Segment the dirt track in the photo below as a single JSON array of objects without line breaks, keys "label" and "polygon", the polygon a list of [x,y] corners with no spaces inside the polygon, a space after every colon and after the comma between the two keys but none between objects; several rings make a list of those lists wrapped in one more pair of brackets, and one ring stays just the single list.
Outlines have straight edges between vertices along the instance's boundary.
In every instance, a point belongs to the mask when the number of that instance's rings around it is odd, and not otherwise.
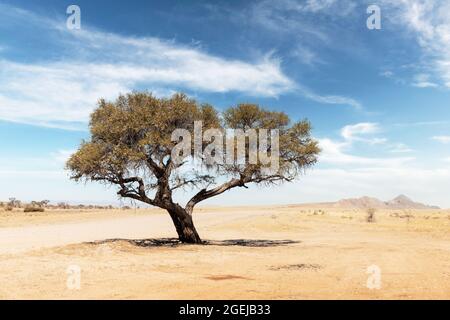
[{"label": "dirt track", "polygon": [[[118,217],[103,217],[95,220],[89,219],[84,219],[84,221],[71,221],[63,223],[46,224],[4,228],[0,228],[0,254],[7,253],[15,253],[44,248],[108,239],[139,239],[149,237],[174,237],[173,225],[168,215],[163,212],[159,212],[155,214],[128,216],[124,214]],[[224,223],[238,218],[243,219],[259,214],[256,212],[251,212],[240,211],[236,213],[228,212],[224,215],[214,215],[213,219],[210,218],[211,213],[205,213],[196,217],[197,222],[206,226],[219,223]]]}]

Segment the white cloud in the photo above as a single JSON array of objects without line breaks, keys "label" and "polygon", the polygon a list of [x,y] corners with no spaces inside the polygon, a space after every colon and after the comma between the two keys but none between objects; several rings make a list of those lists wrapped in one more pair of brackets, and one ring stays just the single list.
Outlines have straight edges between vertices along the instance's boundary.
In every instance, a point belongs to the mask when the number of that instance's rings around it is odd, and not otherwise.
[{"label": "white cloud", "polygon": [[350,106],[356,110],[362,110],[363,108],[360,102],[352,98],[342,96],[330,95],[320,95],[313,92],[303,87],[299,89],[305,97],[314,101],[321,103],[327,104],[346,105]]},{"label": "white cloud", "polygon": [[[291,19],[284,13],[295,12],[293,13],[304,14],[317,13],[331,16],[335,15],[340,16],[346,16],[355,9],[356,5],[354,1],[350,0],[300,0],[302,1],[294,0],[280,0],[275,3],[273,1],[265,0],[257,3],[253,8],[253,10],[270,22],[291,22],[295,19]],[[288,28],[288,25],[278,25],[279,28],[285,27]],[[290,27],[294,27],[297,25],[292,23]]]},{"label": "white cloud", "polygon": [[58,151],[51,154],[54,159],[58,162],[61,163],[65,163],[73,153],[77,150],[73,150],[61,149],[62,150],[58,150]]},{"label": "white cloud", "polygon": [[[389,140],[382,137],[373,137],[372,135],[382,132],[380,125],[377,123],[364,122],[345,126],[340,131],[343,140],[339,142],[328,138],[319,139],[319,144],[322,150],[320,157],[320,162],[336,165],[352,165],[376,167],[398,167],[416,159],[412,157],[394,157],[378,158],[359,156],[353,155],[349,153],[356,143],[364,143],[372,146],[384,144]],[[387,145],[392,148],[390,152],[406,152],[413,151],[403,144]]]},{"label": "white cloud", "polygon": [[377,133],[380,132],[380,128],[378,124],[376,123],[360,123],[352,125],[348,125],[341,129],[341,136],[348,140],[359,139],[360,135],[364,135]]},{"label": "white cloud", "polygon": [[400,123],[395,123],[394,126],[401,127],[408,127],[427,126],[443,126],[449,124],[450,124],[450,121],[441,120],[437,120],[435,121],[425,121]]},{"label": "white cloud", "polygon": [[240,24],[244,20],[250,24],[271,32],[288,36],[293,41],[303,44],[310,43],[315,47],[322,45],[330,47],[336,47],[336,41],[334,41],[337,35],[334,28],[330,27],[326,24],[317,23],[318,20],[323,19],[330,23],[334,20],[341,21],[340,18],[347,17],[356,12],[355,9],[357,5],[355,1],[351,0],[283,0],[274,1],[267,0],[253,2],[249,10],[234,12],[240,19],[236,19]]},{"label": "white cloud", "polygon": [[[365,196],[365,195],[377,197],[381,199],[389,199],[401,194],[406,194],[416,201],[434,205],[438,205],[445,208],[450,208],[450,200],[447,195],[447,191],[450,187],[450,168],[441,168],[429,169],[403,164],[405,165],[394,167],[371,167],[348,169],[337,168],[331,169],[317,169],[309,171],[297,185],[302,191],[300,194],[308,201],[330,201],[344,198]],[[287,186],[283,192],[289,192],[288,189],[294,188],[291,186]],[[286,195],[292,197],[296,190],[291,193]],[[328,191],[324,194],[323,189]]]},{"label": "white cloud", "polygon": [[378,123],[360,123],[352,125],[348,125],[341,129],[341,136],[348,141],[360,141],[374,145],[377,144],[381,144],[385,143],[388,139],[376,137],[366,138],[368,136],[381,132],[381,129]]},{"label": "white cloud", "polygon": [[430,88],[437,87],[438,85],[434,83],[430,82],[416,82],[412,84],[414,87],[423,88]]},{"label": "white cloud", "polygon": [[393,153],[409,153],[414,151],[414,150],[405,144],[401,143],[397,143],[390,146],[391,147],[390,152]]},{"label": "white cloud", "polygon": [[391,71],[389,70],[385,70],[387,71],[380,72],[380,76],[382,76],[388,78],[392,78],[394,75],[395,74]]},{"label": "white cloud", "polygon": [[[325,32],[316,26],[312,26],[301,19],[299,19],[298,13],[305,12],[305,7],[294,0],[281,0],[276,2],[264,0],[253,4],[248,14],[250,22],[270,31],[280,33],[298,33],[301,35],[308,37],[314,37],[317,41],[328,42],[329,38]],[[294,18],[289,17],[286,13],[297,13]]]},{"label": "white cloud", "polygon": [[298,9],[304,11],[311,12],[315,12],[323,10],[329,10],[332,6],[336,4],[337,0],[307,0],[304,5],[300,5]]},{"label": "white cloud", "polygon": [[381,199],[391,199],[400,194],[406,194],[414,200],[420,202],[440,206],[444,208],[450,208],[450,199],[447,194],[450,187],[450,169],[428,169],[410,166],[392,168],[386,167],[344,168],[315,168],[307,171],[298,182],[284,184],[280,187],[259,188],[252,186],[243,192],[239,190],[232,190],[220,197],[212,198],[210,203],[217,203],[252,204],[248,199],[258,199],[258,204],[327,202],[347,198],[366,196],[372,196]]},{"label": "white cloud", "polygon": [[58,122],[66,123],[61,127],[70,127],[73,122],[83,122],[87,121],[89,113],[95,106],[96,101],[101,97],[112,99],[119,93],[129,91],[124,83],[103,77],[98,72],[91,70],[99,67],[80,64],[59,63],[46,65],[30,65],[14,63],[6,61],[0,61],[0,119],[41,125],[56,126]]},{"label": "white cloud", "polygon": [[313,65],[316,63],[322,63],[322,60],[318,57],[319,56],[310,49],[306,47],[301,45],[297,45],[294,49],[291,50],[290,55],[291,57],[295,57],[298,61],[299,62],[306,65]]},{"label": "white cloud", "polygon": [[[450,88],[450,2],[438,0],[385,0],[381,3],[385,10],[384,10],[394,23],[399,23],[404,28],[415,34],[418,43],[421,47],[423,51],[425,61],[424,65],[430,73],[435,74],[440,80],[441,84]],[[414,81],[412,85],[423,88],[439,86],[433,81],[425,80],[427,81]],[[425,77],[429,78],[432,76],[428,75]]]},{"label": "white cloud", "polygon": [[[319,139],[319,145],[323,149],[319,159],[319,163],[329,167],[320,167],[307,173],[300,184],[306,201],[329,201],[336,199],[367,195],[382,198],[390,198],[400,194],[408,194],[416,200],[449,208],[450,202],[446,200],[445,192],[450,186],[450,170],[447,166],[431,169],[415,166],[415,157],[405,156],[393,156],[375,157],[356,155],[354,150],[357,143],[367,143],[374,139],[372,135],[379,134],[382,130],[379,124],[364,122],[343,127],[340,132],[343,139],[339,142],[328,138]],[[414,151],[404,143],[389,143],[384,146],[385,151],[393,153],[406,153]],[[324,189],[328,190],[326,196],[322,195]],[[449,143],[450,137],[446,137]],[[387,139],[377,138],[386,141]]]},{"label": "white cloud", "polygon": [[[282,38],[290,38],[292,43],[299,43],[296,47],[288,53],[292,57],[296,57],[301,63],[306,64],[323,63],[322,59],[313,48],[323,46],[336,48],[335,33],[335,29],[329,27],[325,24],[317,24],[317,20],[319,16],[326,16],[327,21],[331,21],[336,17],[347,17],[355,11],[356,3],[351,0],[308,0],[304,1],[290,0],[284,0],[274,1],[267,0],[254,3],[249,11],[244,14],[238,13],[240,23],[244,20],[253,25],[273,33],[281,35]],[[363,107],[359,101],[353,98],[339,95],[331,95],[322,93],[318,93],[302,85],[298,85],[296,89],[305,97],[309,99],[323,104],[342,105],[351,106],[353,109],[361,111]]]},{"label": "white cloud", "polygon": [[418,74],[414,76],[414,82],[411,84],[416,87],[423,88],[438,87],[438,85],[436,83],[430,82],[430,75],[426,74]]},{"label": "white cloud", "polygon": [[99,98],[113,99],[120,93],[125,93],[141,85],[151,90],[155,87],[159,92],[166,86],[184,87],[195,90],[219,92],[242,91],[251,94],[275,96],[288,89],[294,84],[281,73],[277,63],[268,59],[257,65],[227,61],[205,55],[195,51],[186,50],[187,52],[179,53],[177,48],[169,46],[155,50],[176,55],[166,62],[148,59],[147,64],[141,64],[137,58],[133,64],[125,62],[118,64],[80,62],[76,61],[41,64],[23,64],[0,60],[0,118],[5,120],[43,124],[59,121],[68,122],[85,122]]},{"label": "white cloud", "polygon": [[249,62],[227,59],[210,54],[197,47],[184,45],[171,41],[166,41],[155,38],[138,38],[121,36],[89,29],[84,25],[82,30],[74,31],[67,30],[64,24],[42,18],[24,10],[6,11],[0,14],[14,14],[14,18],[27,20],[27,24],[34,23],[39,31],[48,35],[56,33],[54,40],[67,47],[78,48],[72,54],[60,61],[24,63],[0,60],[0,119],[42,125],[62,127],[71,127],[74,122],[85,122],[100,97],[112,99],[118,95],[139,88],[145,88],[151,91],[165,92],[180,88],[209,92],[240,92],[250,95],[272,97],[294,90],[296,84],[282,72],[279,60],[270,55],[263,56],[256,62]]},{"label": "white cloud", "polygon": [[[230,92],[239,92],[249,95],[269,97],[276,97],[284,93],[296,91],[309,99],[326,104],[350,105],[356,109],[362,109],[361,104],[354,99],[335,95],[319,95],[294,82],[282,71],[281,61],[270,53],[252,62],[228,59],[210,54],[195,45],[187,45],[151,37],[142,38],[128,37],[99,31],[88,27],[84,23],[82,30],[72,31],[66,29],[64,21],[51,20],[22,9],[1,5],[0,17],[5,14],[15,21],[21,20],[26,25],[35,25],[36,29],[60,46],[77,49],[65,55],[64,60],[27,63],[14,62],[0,58],[0,119],[43,126],[79,130],[84,127],[89,115],[99,98],[113,99],[120,93],[124,93],[137,89],[146,89],[157,94],[165,94],[179,90],[186,90],[221,93]],[[309,1],[305,7],[314,10],[333,4],[328,1]]]},{"label": "white cloud", "polygon": [[450,136],[433,136],[432,139],[441,143],[445,144],[449,144],[450,142]]},{"label": "white cloud", "polygon": [[330,139],[319,139],[319,144],[322,151],[321,155],[319,157],[319,162],[336,165],[343,165],[379,167],[399,167],[414,160],[416,158],[410,157],[375,158],[356,156],[345,151],[351,147],[351,143],[347,141],[345,142],[337,142]]},{"label": "white cloud", "polygon": [[346,2],[351,5],[351,2],[345,1],[339,0],[341,1],[335,0],[307,0],[303,1],[289,0],[281,0],[275,5],[269,1],[263,1],[259,8],[268,8],[272,7],[276,8],[281,11],[285,11],[288,10],[296,12],[305,13],[315,13],[319,12],[328,11],[333,7],[340,3]]}]

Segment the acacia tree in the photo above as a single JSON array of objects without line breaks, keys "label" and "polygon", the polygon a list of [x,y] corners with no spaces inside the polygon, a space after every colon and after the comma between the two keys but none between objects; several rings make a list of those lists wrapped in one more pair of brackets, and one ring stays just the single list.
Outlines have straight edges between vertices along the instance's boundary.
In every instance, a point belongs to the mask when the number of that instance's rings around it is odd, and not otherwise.
[{"label": "acacia tree", "polygon": [[[183,94],[176,94],[169,98],[157,98],[148,93],[134,93],[122,95],[114,102],[100,100],[97,109],[91,114],[90,125],[91,137],[89,141],[83,141],[77,152],[72,155],[65,166],[71,171],[71,178],[76,180],[97,181],[118,186],[119,197],[132,199],[167,210],[175,226],[180,241],[187,243],[202,243],[201,239],[194,226],[192,215],[194,206],[200,202],[223,193],[233,188],[244,187],[251,183],[262,184],[275,184],[293,180],[306,168],[316,163],[319,150],[317,142],[310,137],[311,125],[306,119],[292,124],[287,115],[281,112],[268,111],[254,104],[241,104],[231,108],[220,114],[209,104],[200,104]],[[175,161],[171,151],[179,141],[172,141],[172,133],[177,129],[184,129],[193,132],[195,121],[202,121],[203,129],[216,128],[223,131],[227,129],[240,129],[245,132],[251,129],[277,129],[279,133],[279,160],[277,172],[267,172],[261,164],[238,161],[236,155],[231,163],[208,163],[200,168],[191,165],[188,161]],[[183,206],[174,200],[173,194],[176,189],[196,189],[191,199]],[[246,160],[249,156],[249,143],[245,142]],[[202,149],[209,143],[202,141]],[[219,150],[225,156],[226,150]]]}]

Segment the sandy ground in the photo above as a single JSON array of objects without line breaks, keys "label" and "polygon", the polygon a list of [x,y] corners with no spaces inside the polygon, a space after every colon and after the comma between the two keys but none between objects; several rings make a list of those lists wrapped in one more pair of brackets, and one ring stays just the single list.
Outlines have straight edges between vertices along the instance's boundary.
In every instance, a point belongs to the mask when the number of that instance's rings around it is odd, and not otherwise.
[{"label": "sandy ground", "polygon": [[[203,239],[213,241],[208,245],[201,246],[168,244],[162,239],[176,236],[168,214],[158,210],[51,211],[43,213],[0,212],[0,298],[7,299],[207,299],[450,299],[450,211],[390,211],[376,212],[376,223],[366,223],[364,211],[298,206],[262,208],[201,208],[194,213],[198,231]],[[157,239],[143,241],[139,239]]]}]

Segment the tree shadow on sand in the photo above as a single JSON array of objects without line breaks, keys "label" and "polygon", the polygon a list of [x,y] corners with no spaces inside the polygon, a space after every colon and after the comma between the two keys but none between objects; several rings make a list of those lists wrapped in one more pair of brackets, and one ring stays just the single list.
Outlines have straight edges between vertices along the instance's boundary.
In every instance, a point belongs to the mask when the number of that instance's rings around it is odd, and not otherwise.
[{"label": "tree shadow on sand", "polygon": [[[268,247],[283,246],[292,244],[301,243],[299,241],[287,240],[271,240],[249,239],[231,239],[227,240],[204,240],[202,245],[223,246],[232,246],[255,247]],[[176,238],[156,238],[154,239],[110,239],[92,242],[89,243],[94,244],[101,244],[121,241],[125,241],[133,245],[144,247],[172,247],[186,245],[190,245],[181,242]]]}]

